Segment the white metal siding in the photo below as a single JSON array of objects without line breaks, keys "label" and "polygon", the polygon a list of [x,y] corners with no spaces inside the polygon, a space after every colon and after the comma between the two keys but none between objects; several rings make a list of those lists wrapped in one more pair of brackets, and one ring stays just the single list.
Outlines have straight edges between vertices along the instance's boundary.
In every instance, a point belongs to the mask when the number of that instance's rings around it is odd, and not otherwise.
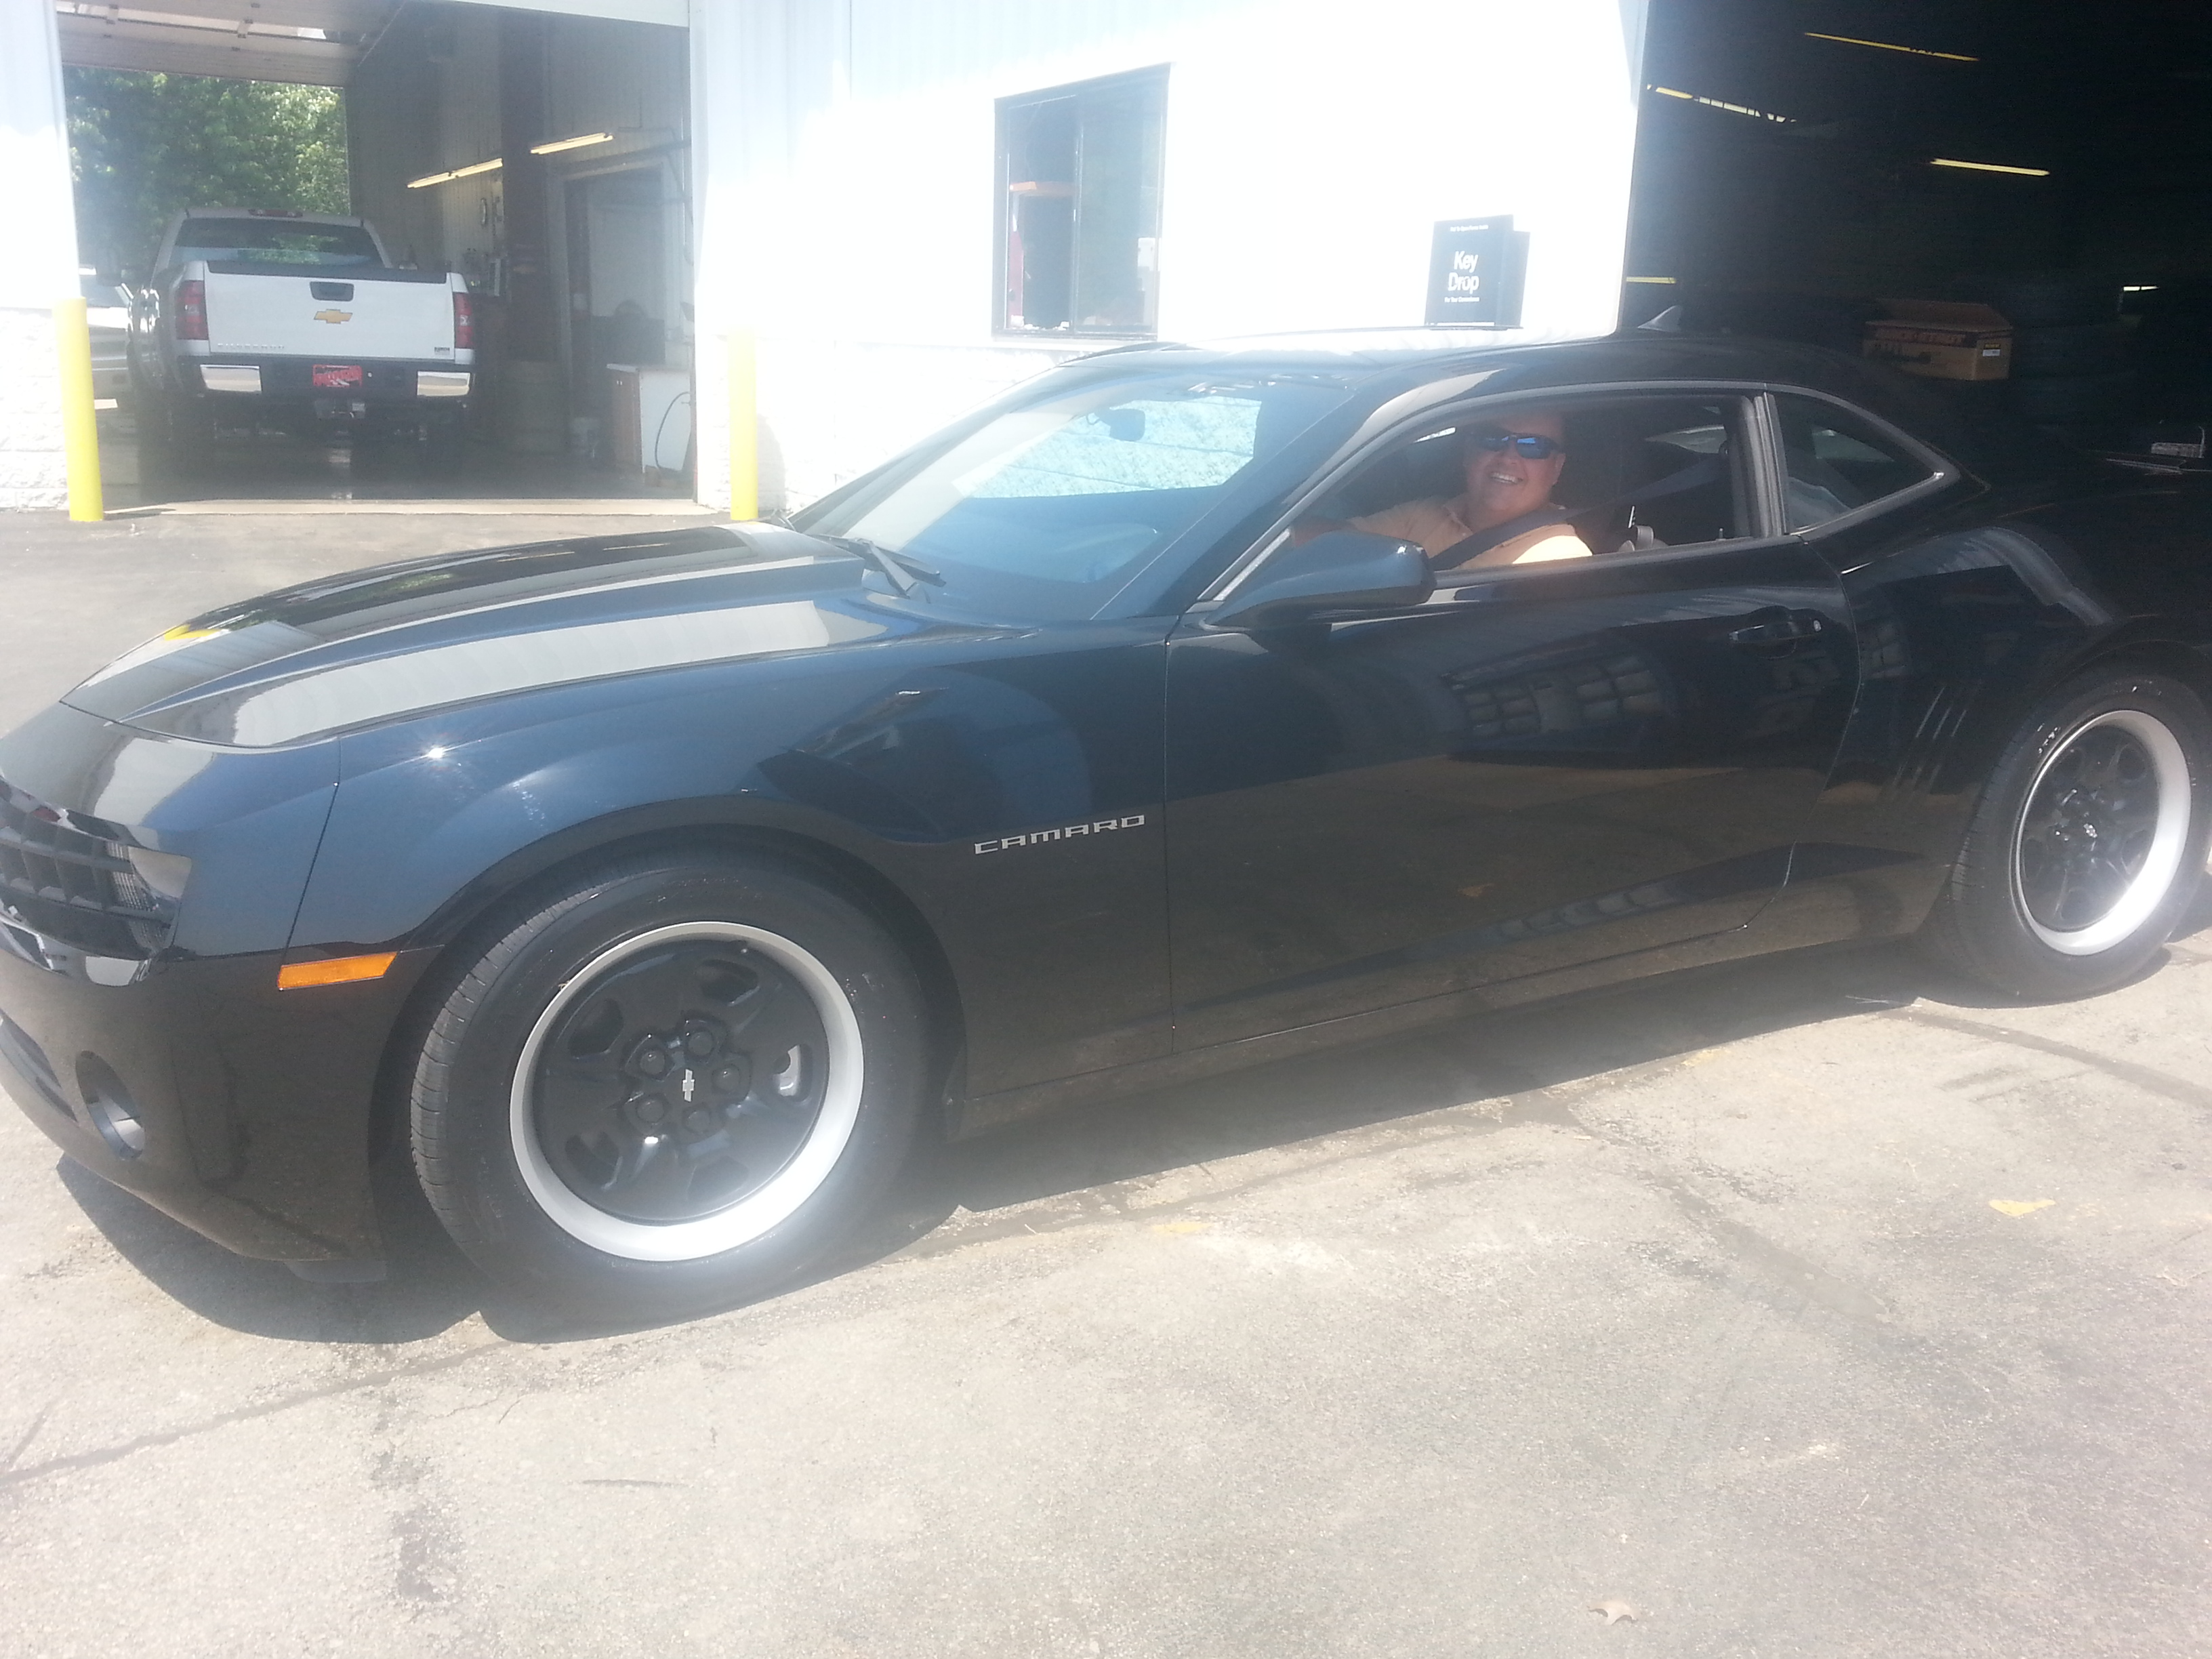
[{"label": "white metal siding", "polygon": [[[694,48],[707,70],[694,101],[707,137],[700,296],[702,333],[749,326],[761,334],[761,413],[795,500],[815,495],[1024,373],[1100,342],[993,337],[995,99],[1153,64],[1170,65],[1159,279],[1161,335],[1188,339],[1280,331],[1420,325],[1434,221],[1509,212],[1533,237],[1526,326],[1540,338],[1605,332],[1616,315],[1633,142],[1642,0],[1103,0],[1069,6],[1010,0],[851,0],[850,8],[758,0],[732,16],[702,2],[694,11]],[[713,499],[723,430],[714,398],[702,392],[702,499]]]}]

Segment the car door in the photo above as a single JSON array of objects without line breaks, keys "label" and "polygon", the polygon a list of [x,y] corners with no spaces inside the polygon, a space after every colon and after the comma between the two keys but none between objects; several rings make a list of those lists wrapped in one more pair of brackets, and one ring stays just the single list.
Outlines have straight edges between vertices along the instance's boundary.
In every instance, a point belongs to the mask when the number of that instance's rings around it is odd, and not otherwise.
[{"label": "car door", "polygon": [[[1630,551],[1444,576],[1429,602],[1410,609],[1251,632],[1212,626],[1205,602],[1184,617],[1170,642],[1165,705],[1168,872],[1177,1048],[1197,1048],[1674,943],[1746,925],[1786,878],[1790,849],[1838,750],[1856,676],[1848,611],[1834,570],[1780,529],[1768,402],[1756,392],[1670,387],[1542,401],[1569,420],[1571,462],[1585,462],[1583,498],[1610,497],[1577,525]],[[1376,445],[1378,467],[1471,415],[1445,411]],[[1577,427],[1630,447],[1629,457],[1580,454]],[[1301,510],[1327,505],[1338,483],[1324,478]]]}]

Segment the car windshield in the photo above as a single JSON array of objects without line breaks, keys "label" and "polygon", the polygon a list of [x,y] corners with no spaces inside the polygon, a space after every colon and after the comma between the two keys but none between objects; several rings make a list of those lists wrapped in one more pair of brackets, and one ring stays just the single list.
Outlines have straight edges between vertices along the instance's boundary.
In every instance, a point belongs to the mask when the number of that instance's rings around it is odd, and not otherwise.
[{"label": "car windshield", "polygon": [[795,520],[812,534],[860,538],[941,571],[946,592],[976,607],[1042,621],[1089,617],[1150,558],[1191,526],[1248,471],[1345,399],[1346,386],[1334,375],[1124,374],[1103,379],[1087,371],[1079,381],[1041,381],[1036,397],[1000,411],[951,441],[922,449]]},{"label": "car windshield", "polygon": [[308,223],[287,219],[237,218],[188,218],[182,223],[176,238],[178,258],[325,266],[374,265],[380,263],[376,248],[367,229],[356,226]]}]

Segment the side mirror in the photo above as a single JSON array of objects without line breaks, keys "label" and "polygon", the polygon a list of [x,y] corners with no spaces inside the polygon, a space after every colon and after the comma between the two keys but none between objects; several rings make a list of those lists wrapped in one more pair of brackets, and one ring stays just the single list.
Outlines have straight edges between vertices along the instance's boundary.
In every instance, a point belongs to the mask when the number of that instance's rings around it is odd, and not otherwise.
[{"label": "side mirror", "polygon": [[1249,584],[1235,592],[1208,621],[1216,629],[1252,631],[1310,620],[1324,613],[1400,609],[1419,605],[1435,589],[1435,578],[1424,550],[1417,544],[1355,531],[1327,532],[1302,544],[1284,548],[1268,560]]}]

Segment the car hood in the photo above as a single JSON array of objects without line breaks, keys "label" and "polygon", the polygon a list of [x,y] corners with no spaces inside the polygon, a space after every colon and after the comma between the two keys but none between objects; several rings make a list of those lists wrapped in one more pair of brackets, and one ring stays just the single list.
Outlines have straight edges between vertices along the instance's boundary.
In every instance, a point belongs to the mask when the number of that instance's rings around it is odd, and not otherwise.
[{"label": "car hood", "polygon": [[597,678],[860,644],[919,626],[860,584],[861,562],[808,535],[769,525],[745,525],[530,544],[384,566],[298,586],[209,613],[152,640],[84,681],[62,700],[83,712],[166,735],[250,749],[285,745],[455,704]]}]

